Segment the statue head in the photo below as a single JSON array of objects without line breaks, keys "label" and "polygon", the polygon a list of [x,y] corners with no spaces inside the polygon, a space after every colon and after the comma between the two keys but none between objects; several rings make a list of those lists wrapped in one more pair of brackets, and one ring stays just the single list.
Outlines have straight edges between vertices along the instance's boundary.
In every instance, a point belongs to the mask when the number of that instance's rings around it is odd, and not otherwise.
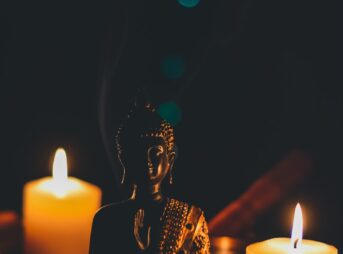
[{"label": "statue head", "polygon": [[151,104],[147,103],[141,106],[137,106],[130,112],[122,126],[118,130],[116,137],[116,142],[119,161],[121,162],[124,171],[123,180],[128,181],[137,186],[139,192],[144,192],[149,195],[154,195],[160,192],[161,185],[167,174],[171,172],[176,155],[174,139],[174,132],[172,126],[166,121],[159,116]]}]

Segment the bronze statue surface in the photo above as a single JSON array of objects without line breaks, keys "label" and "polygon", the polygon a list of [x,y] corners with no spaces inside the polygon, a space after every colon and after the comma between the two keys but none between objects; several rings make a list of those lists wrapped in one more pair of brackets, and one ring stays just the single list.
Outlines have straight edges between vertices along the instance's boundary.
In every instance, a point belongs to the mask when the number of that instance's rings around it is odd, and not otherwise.
[{"label": "bronze statue surface", "polygon": [[163,196],[161,190],[161,186],[168,174],[170,185],[172,182],[172,170],[176,155],[173,127],[159,116],[149,103],[141,107],[136,107],[128,116],[123,125],[119,128],[116,139],[118,158],[123,168],[123,176],[122,183],[132,187],[132,195],[128,200],[104,206],[94,217],[91,240],[90,254],[125,253],[125,254],[154,253],[166,254],[187,253],[209,254],[209,240],[207,226],[203,211],[199,208],[181,201]]}]

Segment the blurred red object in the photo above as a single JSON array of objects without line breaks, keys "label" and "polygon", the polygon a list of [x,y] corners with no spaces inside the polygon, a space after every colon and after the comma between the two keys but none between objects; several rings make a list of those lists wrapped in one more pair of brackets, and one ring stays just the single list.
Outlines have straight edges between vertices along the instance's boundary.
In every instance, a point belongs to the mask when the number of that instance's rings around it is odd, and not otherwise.
[{"label": "blurred red object", "polygon": [[23,241],[22,226],[21,220],[16,212],[10,211],[0,211],[0,254],[21,254],[22,252]]},{"label": "blurred red object", "polygon": [[264,175],[255,181],[248,190],[241,195],[237,200],[229,204],[216,215],[209,223],[209,231],[212,236],[230,236],[239,237],[248,233],[251,229],[258,216],[262,215],[264,212],[274,204],[281,200],[310,173],[313,167],[313,160],[308,154],[300,150],[293,150]]}]

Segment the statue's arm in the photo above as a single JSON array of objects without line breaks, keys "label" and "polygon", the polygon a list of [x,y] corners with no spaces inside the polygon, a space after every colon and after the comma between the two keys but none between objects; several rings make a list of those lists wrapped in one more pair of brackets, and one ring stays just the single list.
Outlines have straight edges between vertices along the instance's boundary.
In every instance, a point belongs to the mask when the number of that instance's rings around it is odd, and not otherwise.
[{"label": "statue's arm", "polygon": [[105,254],[107,250],[107,238],[106,219],[102,212],[100,210],[94,217],[93,221],[92,228],[90,243],[89,254]]},{"label": "statue's arm", "polygon": [[99,247],[97,246],[101,246],[101,240],[99,227],[99,223],[96,215],[93,220],[91,236],[90,243],[89,254],[95,254],[98,252],[96,251]]},{"label": "statue's arm", "polygon": [[199,219],[197,227],[192,244],[191,250],[190,253],[193,254],[210,254],[210,241],[208,233],[208,228],[206,220],[204,214],[202,213]]}]

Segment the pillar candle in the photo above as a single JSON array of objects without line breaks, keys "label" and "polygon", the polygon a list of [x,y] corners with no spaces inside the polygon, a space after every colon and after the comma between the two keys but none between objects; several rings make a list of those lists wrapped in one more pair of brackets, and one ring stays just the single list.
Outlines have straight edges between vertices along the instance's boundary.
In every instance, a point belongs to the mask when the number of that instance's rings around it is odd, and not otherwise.
[{"label": "pillar candle", "polygon": [[293,225],[292,234],[291,238],[274,238],[260,242],[249,245],[246,249],[246,254],[338,254],[338,250],[333,246],[318,241],[308,240],[302,240],[302,226],[303,226],[301,209],[298,203],[295,210]]},{"label": "pillar candle", "polygon": [[53,168],[53,176],[43,178],[29,182],[24,186],[23,195],[23,212],[25,239],[25,252],[28,254],[88,254],[91,228],[93,216],[99,208],[101,204],[101,191],[97,186],[73,177],[68,177],[66,155],[64,149],[58,149],[55,156]]}]

